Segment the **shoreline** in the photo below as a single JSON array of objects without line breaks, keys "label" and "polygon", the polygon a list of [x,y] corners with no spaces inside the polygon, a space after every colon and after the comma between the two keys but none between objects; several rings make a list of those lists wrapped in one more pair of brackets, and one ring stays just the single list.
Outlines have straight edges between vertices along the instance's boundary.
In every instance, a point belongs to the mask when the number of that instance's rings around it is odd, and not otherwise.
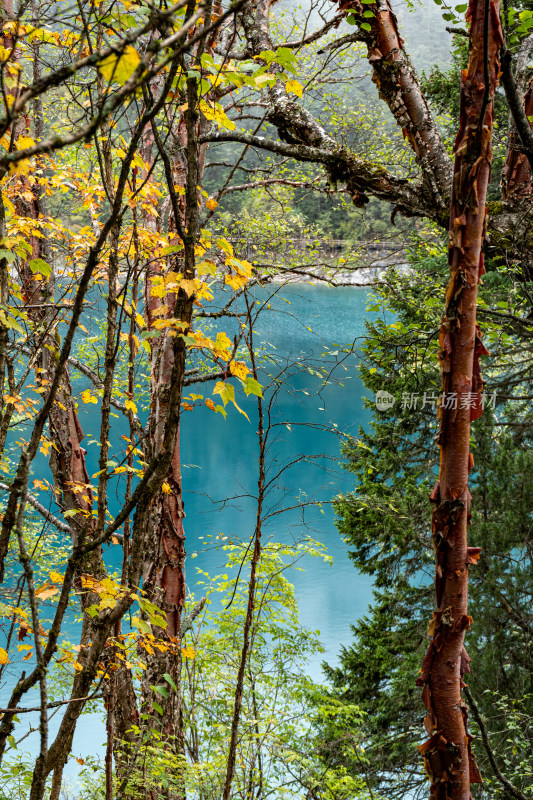
[{"label": "shoreline", "polygon": [[374,285],[380,282],[380,275],[392,267],[403,273],[409,272],[410,267],[408,263],[402,263],[359,268],[352,270],[335,271],[331,270],[325,271],[321,274],[311,275],[307,273],[288,271],[281,276],[278,272],[270,282],[277,284],[297,284],[324,285],[336,288],[353,286],[362,288]]}]

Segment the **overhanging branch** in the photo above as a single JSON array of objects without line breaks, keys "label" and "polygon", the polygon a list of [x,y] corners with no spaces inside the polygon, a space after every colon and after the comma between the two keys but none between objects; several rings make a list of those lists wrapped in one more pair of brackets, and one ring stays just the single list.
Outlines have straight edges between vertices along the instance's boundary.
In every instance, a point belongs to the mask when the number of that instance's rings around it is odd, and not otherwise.
[{"label": "overhanging branch", "polygon": [[356,206],[364,206],[371,195],[390,203],[407,216],[421,216],[438,220],[440,212],[434,205],[420,181],[412,182],[392,175],[383,167],[357,156],[347,148],[336,145],[331,139],[331,145],[324,147],[316,147],[305,144],[284,142],[242,132],[225,130],[211,132],[201,137],[199,142],[238,142],[304,162],[322,164],[326,169],[331,184],[344,184]]}]

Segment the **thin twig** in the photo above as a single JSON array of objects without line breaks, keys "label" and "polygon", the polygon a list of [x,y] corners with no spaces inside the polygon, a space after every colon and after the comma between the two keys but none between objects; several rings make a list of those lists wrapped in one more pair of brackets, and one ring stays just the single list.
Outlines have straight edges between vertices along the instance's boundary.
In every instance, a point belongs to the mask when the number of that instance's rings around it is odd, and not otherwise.
[{"label": "thin twig", "polygon": [[474,717],[478,725],[487,755],[495,776],[516,800],[531,800],[515,786],[502,774],[497,764],[492,748],[490,744],[486,727],[484,723],[483,718],[475,701],[468,687],[464,686],[464,691],[472,711]]}]

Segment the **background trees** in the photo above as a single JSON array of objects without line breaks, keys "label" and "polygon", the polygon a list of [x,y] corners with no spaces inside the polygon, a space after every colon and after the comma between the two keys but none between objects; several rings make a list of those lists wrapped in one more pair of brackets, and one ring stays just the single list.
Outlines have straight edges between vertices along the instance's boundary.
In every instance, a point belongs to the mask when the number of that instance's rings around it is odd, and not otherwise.
[{"label": "background trees", "polygon": [[[356,491],[337,500],[340,532],[346,540],[356,567],[375,576],[375,601],[368,615],[354,624],[354,642],[342,651],[340,668],[328,669],[335,696],[374,713],[368,720],[368,750],[374,780],[386,796],[426,795],[424,777],[416,770],[421,706],[414,685],[427,644],[428,606],[432,601],[433,551],[427,520],[427,502],[438,467],[434,443],[436,425],[434,405],[439,383],[436,356],[440,309],[435,290],[442,280],[443,262],[433,255],[419,260],[413,276],[394,275],[377,290],[376,304],[394,312],[394,322],[389,317],[370,324],[361,371],[370,393],[385,389],[397,399],[391,412],[377,412],[371,430],[363,431],[347,448],[348,467],[354,472]],[[483,548],[477,567],[470,571],[469,605],[474,622],[467,638],[472,671],[467,680],[471,695],[485,722],[497,764],[525,795],[531,790],[531,778],[522,761],[531,748],[529,733],[523,738],[510,733],[509,719],[518,713],[525,732],[529,726],[531,687],[522,663],[530,649],[531,569],[530,565],[531,501],[528,467],[531,434],[528,407],[529,356],[516,360],[517,352],[529,352],[528,322],[502,309],[510,298],[513,308],[525,302],[522,288],[502,266],[485,275],[480,315],[490,353],[485,365],[487,405],[483,417],[473,426],[472,444],[476,466],[471,475],[472,517],[469,535],[472,545]],[[496,780],[474,716],[471,720],[477,756],[484,779],[481,796],[507,796],[508,790]]]}]

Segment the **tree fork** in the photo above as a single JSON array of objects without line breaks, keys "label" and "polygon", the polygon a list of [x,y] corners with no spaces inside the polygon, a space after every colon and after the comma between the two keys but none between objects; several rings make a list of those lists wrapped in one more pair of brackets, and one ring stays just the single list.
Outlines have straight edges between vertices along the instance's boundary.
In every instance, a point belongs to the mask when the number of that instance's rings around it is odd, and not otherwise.
[{"label": "tree fork", "polygon": [[492,153],[493,100],[499,69],[499,52],[503,40],[499,15],[499,0],[470,0],[467,19],[471,22],[469,64],[462,77],[460,128],[455,145],[455,164],[449,235],[450,277],[439,338],[443,394],[438,408],[440,460],[439,479],[430,497],[434,507],[432,523],[436,560],[435,584],[437,608],[429,627],[432,638],[416,684],[424,686],[422,695],[427,711],[424,723],[430,739],[420,747],[431,783],[430,800],[470,800],[470,784],[482,780],[470,747],[467,707],[462,698],[463,676],[469,669],[469,658],[464,647],[465,632],[472,622],[467,613],[468,565],[477,561],[480,550],[467,546],[467,527],[469,520],[468,472],[474,462],[470,453],[470,423],[482,414],[482,384],[478,358],[485,352],[476,322],[477,286],[484,271],[482,249],[486,227],[486,193],[490,176]]},{"label": "tree fork", "polygon": [[412,66],[404,47],[404,42],[400,34],[396,18],[389,0],[376,0],[370,3],[366,0],[340,0],[339,6],[345,13],[354,12],[361,37],[368,47],[368,59],[373,71],[372,79],[376,86],[382,99],[386,102],[414,153],[423,175],[425,183],[437,206],[444,212],[449,202],[451,185],[451,162],[421,87],[416,73]]}]

